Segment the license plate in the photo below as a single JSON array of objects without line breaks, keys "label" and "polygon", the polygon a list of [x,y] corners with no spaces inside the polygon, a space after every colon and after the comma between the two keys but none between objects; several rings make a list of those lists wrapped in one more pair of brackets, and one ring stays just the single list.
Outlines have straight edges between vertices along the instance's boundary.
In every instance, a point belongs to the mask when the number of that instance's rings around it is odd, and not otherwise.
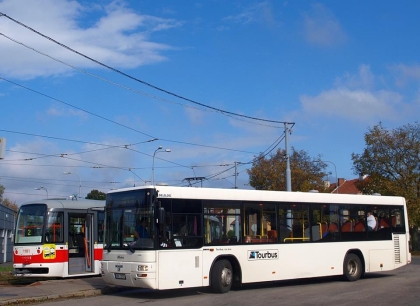
[{"label": "license plate", "polygon": [[115,279],[120,279],[125,280],[126,279],[126,275],[122,273],[115,273]]}]

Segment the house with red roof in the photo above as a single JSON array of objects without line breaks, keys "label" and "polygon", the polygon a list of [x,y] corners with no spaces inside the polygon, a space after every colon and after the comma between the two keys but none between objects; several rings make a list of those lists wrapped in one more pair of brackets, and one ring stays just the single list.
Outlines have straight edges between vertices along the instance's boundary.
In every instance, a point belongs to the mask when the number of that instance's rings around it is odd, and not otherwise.
[{"label": "house with red roof", "polygon": [[366,176],[361,176],[357,179],[347,180],[343,178],[338,178],[338,184],[336,183],[330,183],[328,181],[326,186],[330,193],[347,194],[362,194],[362,193],[357,187],[357,183],[360,181],[365,180],[368,176],[364,175]]}]

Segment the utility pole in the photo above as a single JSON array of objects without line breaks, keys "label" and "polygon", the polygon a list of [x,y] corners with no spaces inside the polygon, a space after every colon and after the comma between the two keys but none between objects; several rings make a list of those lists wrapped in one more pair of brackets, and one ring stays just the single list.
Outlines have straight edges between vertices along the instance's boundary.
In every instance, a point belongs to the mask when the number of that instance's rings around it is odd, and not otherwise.
[{"label": "utility pole", "polygon": [[237,189],[237,178],[238,174],[237,169],[238,162],[235,161],[234,163],[235,165],[235,183],[234,188]]},{"label": "utility pole", "polygon": [[4,159],[5,155],[6,143],[6,138],[0,138],[0,159]]},{"label": "utility pole", "polygon": [[285,148],[286,168],[286,191],[292,191],[291,180],[290,158],[289,151],[288,146],[289,148],[288,140],[289,142],[289,133],[291,133],[290,129],[288,128],[288,124],[290,124],[286,122],[284,123],[285,141]]}]

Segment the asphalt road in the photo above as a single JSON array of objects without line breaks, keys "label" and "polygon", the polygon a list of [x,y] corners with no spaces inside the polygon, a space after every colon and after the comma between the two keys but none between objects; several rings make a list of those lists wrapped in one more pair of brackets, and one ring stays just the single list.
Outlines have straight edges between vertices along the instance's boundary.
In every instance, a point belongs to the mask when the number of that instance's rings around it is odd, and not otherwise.
[{"label": "asphalt road", "polygon": [[78,305],[82,304],[93,306],[113,305],[136,306],[140,304],[157,306],[164,305],[201,306],[238,305],[242,306],[251,305],[286,305],[290,306],[297,305],[338,305],[342,306],[369,305],[379,306],[384,305],[420,305],[420,256],[415,256],[411,264],[391,272],[376,273],[366,274],[365,278],[355,282],[347,282],[338,277],[319,278],[248,285],[239,290],[233,290],[226,294],[214,294],[207,288],[184,289],[178,290],[155,291],[140,289],[132,289],[116,294],[43,303],[43,306],[50,305],[59,306]]}]

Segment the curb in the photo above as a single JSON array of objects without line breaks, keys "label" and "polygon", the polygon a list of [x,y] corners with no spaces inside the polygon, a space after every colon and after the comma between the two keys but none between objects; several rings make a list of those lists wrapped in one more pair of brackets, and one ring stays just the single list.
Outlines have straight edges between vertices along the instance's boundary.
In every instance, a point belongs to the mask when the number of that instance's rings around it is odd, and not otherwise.
[{"label": "curb", "polygon": [[108,294],[116,293],[122,291],[127,288],[119,287],[108,287],[100,289],[91,289],[68,293],[62,294],[56,294],[36,297],[32,297],[12,299],[3,301],[0,301],[0,306],[12,305],[16,305],[36,303],[43,303],[47,302],[67,299],[74,298],[89,297]]}]

